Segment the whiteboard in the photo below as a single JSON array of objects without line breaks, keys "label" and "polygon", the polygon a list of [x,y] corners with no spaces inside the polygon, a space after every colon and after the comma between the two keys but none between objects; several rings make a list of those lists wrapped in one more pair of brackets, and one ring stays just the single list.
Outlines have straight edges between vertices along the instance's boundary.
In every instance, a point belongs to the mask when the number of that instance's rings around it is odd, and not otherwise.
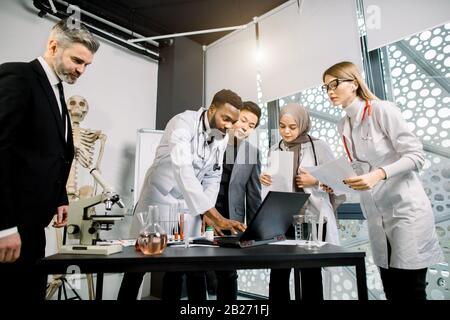
[{"label": "whiteboard", "polygon": [[137,130],[136,156],[135,161],[135,170],[134,193],[134,205],[136,205],[140,194],[140,190],[144,181],[145,176],[146,172],[153,162],[156,152],[158,146],[163,135],[164,131],[160,130],[142,129]]}]

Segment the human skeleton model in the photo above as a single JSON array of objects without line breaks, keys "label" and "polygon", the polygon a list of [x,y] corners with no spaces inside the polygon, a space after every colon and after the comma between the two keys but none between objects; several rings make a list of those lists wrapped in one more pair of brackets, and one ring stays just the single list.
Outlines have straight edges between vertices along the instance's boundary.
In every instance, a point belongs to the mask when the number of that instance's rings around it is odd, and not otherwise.
[{"label": "human skeleton model", "polygon": [[[73,96],[68,99],[67,105],[72,121],[73,138],[75,149],[75,156],[72,165],[67,184],[67,191],[70,202],[80,199],[80,190],[77,184],[79,166],[90,170],[95,168],[100,172],[100,166],[104,151],[104,147],[106,142],[107,136],[99,130],[88,129],[80,127],[80,124],[84,119],[89,109],[89,106],[85,98],[78,96]],[[97,160],[93,168],[93,163],[95,148],[95,143],[100,139],[100,148]],[[94,188],[90,189],[94,191],[84,196],[89,197],[96,193],[97,184],[94,180]],[[88,188],[91,186],[84,186],[82,188]]]},{"label": "human skeleton model", "polygon": [[[80,166],[89,170],[96,168],[100,173],[100,166],[103,154],[107,136],[99,130],[93,130],[80,127],[80,124],[84,119],[89,110],[89,106],[85,98],[78,96],[73,96],[68,99],[67,107],[71,117],[73,134],[73,138],[75,150],[75,156],[72,164],[71,169],[66,187],[68,196],[70,202],[91,197],[96,193],[97,182],[94,180],[94,186],[86,185],[79,188],[77,182],[79,165]],[[56,275],[47,290],[46,298],[50,299],[56,291],[63,283],[65,275]],[[92,300],[94,295],[92,275],[88,273],[87,278],[89,298]],[[93,168],[93,162],[95,150],[95,143],[100,139],[100,148],[98,158]],[[60,233],[56,232],[58,249],[62,242]],[[72,287],[68,284],[71,290],[74,291]],[[90,210],[94,210],[93,206]]]}]

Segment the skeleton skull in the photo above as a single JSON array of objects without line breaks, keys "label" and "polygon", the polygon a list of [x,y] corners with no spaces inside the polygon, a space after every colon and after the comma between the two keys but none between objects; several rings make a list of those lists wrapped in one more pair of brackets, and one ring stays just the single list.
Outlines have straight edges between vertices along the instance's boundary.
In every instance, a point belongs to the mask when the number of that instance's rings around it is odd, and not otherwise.
[{"label": "skeleton skull", "polygon": [[83,121],[86,115],[89,110],[89,106],[85,98],[80,96],[75,95],[70,97],[67,104],[68,110],[71,116],[72,121],[75,123],[79,123]]}]

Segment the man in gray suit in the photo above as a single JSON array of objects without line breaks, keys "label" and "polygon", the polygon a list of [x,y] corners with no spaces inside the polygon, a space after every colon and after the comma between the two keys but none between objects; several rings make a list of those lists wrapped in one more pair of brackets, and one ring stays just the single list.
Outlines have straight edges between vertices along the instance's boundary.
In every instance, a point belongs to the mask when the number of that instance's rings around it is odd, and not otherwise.
[{"label": "man in gray suit", "polygon": [[[229,135],[228,145],[224,156],[223,169],[220,188],[215,207],[224,217],[242,222],[249,223],[259,207],[261,203],[261,187],[259,178],[261,171],[261,167],[258,150],[256,135],[247,139],[258,125],[261,114],[261,111],[257,104],[250,101],[245,101],[240,112],[239,121],[235,123]],[[225,301],[236,300],[237,296],[237,280],[238,276],[236,270],[230,271],[216,271],[217,283],[217,300]]]}]

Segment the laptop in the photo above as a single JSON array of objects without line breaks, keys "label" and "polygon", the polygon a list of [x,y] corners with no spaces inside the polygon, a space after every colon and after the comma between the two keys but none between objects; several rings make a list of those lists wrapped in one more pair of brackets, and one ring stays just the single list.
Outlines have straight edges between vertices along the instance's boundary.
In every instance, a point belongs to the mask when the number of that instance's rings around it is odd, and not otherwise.
[{"label": "laptop", "polygon": [[306,202],[310,195],[305,193],[283,192],[270,191],[258,209],[255,215],[248,225],[247,229],[243,233],[236,235],[220,237],[215,237],[212,242],[204,239],[194,240],[194,243],[207,243],[217,245],[223,247],[241,247],[239,248],[250,247],[285,240],[285,234],[287,230],[292,223],[293,215],[298,214],[300,210]]}]

